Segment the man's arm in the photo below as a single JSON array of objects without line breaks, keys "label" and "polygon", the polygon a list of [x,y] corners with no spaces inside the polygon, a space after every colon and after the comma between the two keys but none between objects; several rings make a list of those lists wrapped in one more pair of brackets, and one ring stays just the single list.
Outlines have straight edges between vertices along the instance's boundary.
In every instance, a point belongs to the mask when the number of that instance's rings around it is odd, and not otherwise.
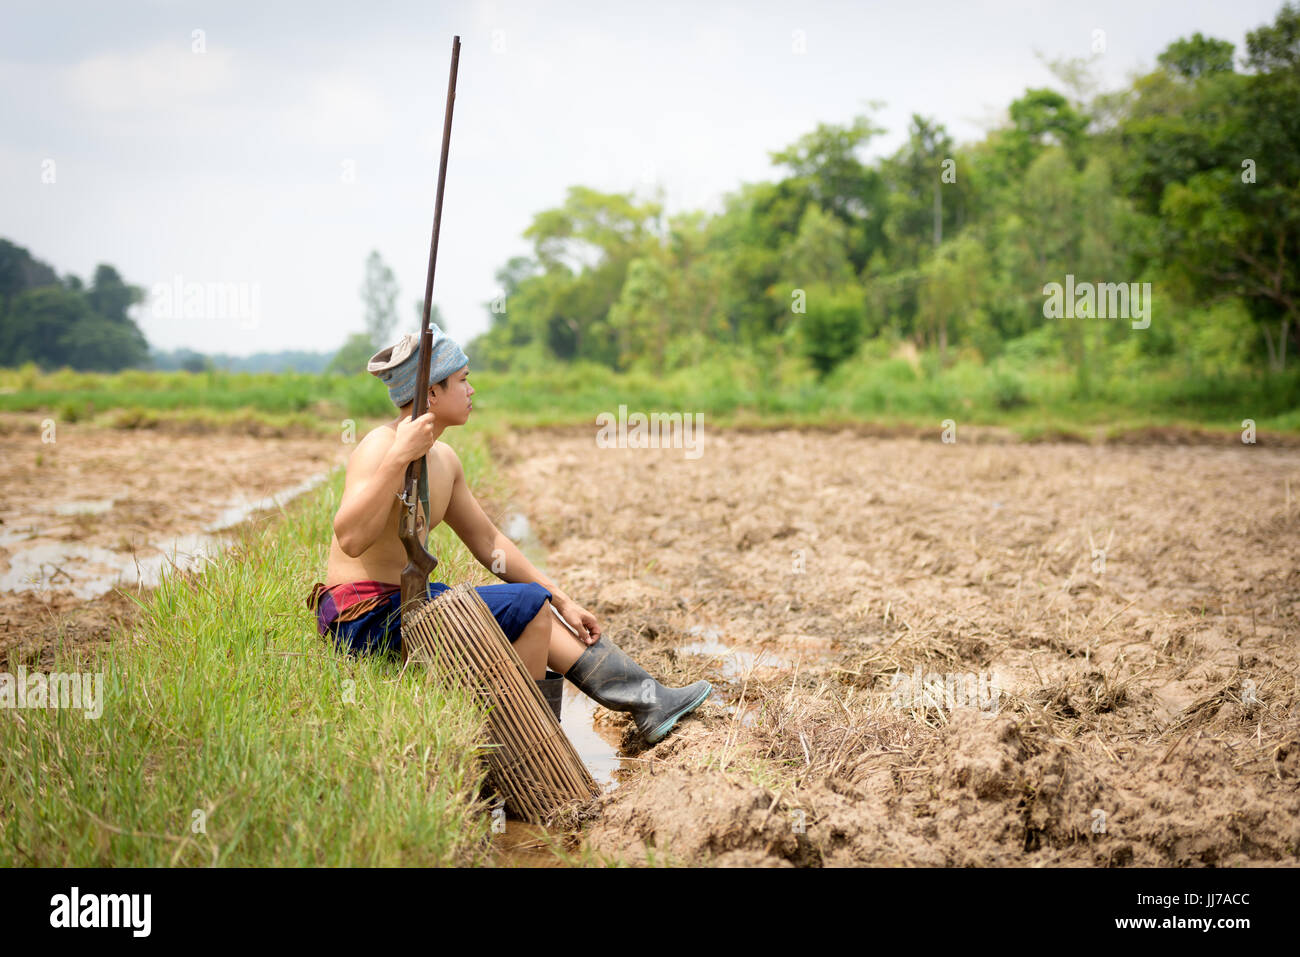
[{"label": "man's arm", "polygon": [[351,557],[358,557],[377,540],[384,528],[392,507],[392,501],[401,492],[408,463],[400,461],[400,455],[394,454],[395,436],[385,430],[375,430],[366,436],[356,449],[349,461],[341,503],[333,523],[334,533],[344,553]]},{"label": "man's arm", "polygon": [[[463,468],[453,449],[454,471],[453,487],[444,519],[466,545],[479,563],[508,583],[521,583],[536,582],[551,592],[556,605],[570,601],[568,595],[547,578],[524,556],[510,539],[498,530],[482,509],[466,483]],[[504,566],[500,573],[493,569],[494,560],[499,554]]]}]

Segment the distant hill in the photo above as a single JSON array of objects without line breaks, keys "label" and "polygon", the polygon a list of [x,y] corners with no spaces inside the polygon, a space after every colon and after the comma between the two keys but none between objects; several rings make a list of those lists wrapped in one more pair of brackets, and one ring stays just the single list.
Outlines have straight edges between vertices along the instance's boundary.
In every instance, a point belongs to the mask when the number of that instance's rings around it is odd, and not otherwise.
[{"label": "distant hill", "polygon": [[255,353],[249,356],[232,356],[222,353],[208,355],[184,348],[171,351],[151,351],[150,358],[153,368],[164,371],[184,369],[199,371],[210,367],[219,371],[240,372],[284,372],[323,373],[335,355],[335,351],[313,352],[294,350]]}]

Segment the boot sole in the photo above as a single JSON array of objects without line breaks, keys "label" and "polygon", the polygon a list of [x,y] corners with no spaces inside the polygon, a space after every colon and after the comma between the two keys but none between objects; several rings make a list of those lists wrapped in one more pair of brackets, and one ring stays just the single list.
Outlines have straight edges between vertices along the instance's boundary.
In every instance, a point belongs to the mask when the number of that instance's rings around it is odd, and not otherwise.
[{"label": "boot sole", "polygon": [[658,727],[652,735],[646,735],[646,740],[653,745],[664,738],[680,719],[692,711],[711,695],[713,689],[710,684],[695,701],[682,708]]}]

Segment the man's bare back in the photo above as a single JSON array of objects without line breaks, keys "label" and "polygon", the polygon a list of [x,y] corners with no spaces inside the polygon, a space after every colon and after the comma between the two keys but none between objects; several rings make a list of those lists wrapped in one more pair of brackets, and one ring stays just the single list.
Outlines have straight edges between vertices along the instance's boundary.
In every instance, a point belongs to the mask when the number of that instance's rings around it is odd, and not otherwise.
[{"label": "man's bare back", "polygon": [[[337,535],[332,535],[325,583],[329,587],[342,583],[369,580],[398,584],[408,559],[398,533],[402,510],[398,490],[394,490],[391,504],[382,530],[375,542],[355,557],[348,555],[341,546]],[[452,492],[456,468],[454,453],[447,444],[437,440],[426,456],[430,513],[436,517],[431,527],[436,527],[445,517]],[[354,481],[353,466],[359,455],[372,456],[376,454],[375,447],[363,449],[368,443],[384,451],[391,447],[397,436],[396,425],[399,420],[378,427],[367,434],[349,459],[347,482]],[[422,502],[417,505],[419,539],[425,541],[426,517]]]}]

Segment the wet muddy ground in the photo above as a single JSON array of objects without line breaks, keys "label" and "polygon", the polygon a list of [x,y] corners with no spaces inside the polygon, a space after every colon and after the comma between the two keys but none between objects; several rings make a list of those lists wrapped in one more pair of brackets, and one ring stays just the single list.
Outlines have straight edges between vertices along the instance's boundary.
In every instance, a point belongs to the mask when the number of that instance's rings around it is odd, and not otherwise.
[{"label": "wet muddy ground", "polygon": [[172,564],[192,570],[228,541],[225,532],[256,514],[273,508],[316,486],[334,465],[345,463],[352,446],[333,438],[269,438],[229,433],[190,435],[144,430],[117,430],[60,422],[51,434],[35,416],[8,415],[0,418],[0,660],[49,661],[58,644],[91,644],[105,639],[115,624],[131,621],[135,605],[123,592],[136,595],[156,585],[160,572]]},{"label": "wet muddy ground", "polygon": [[[657,747],[644,750],[628,722],[566,687],[563,724],[606,792],[573,829],[590,851],[624,860],[787,866],[873,864],[1294,865],[1300,855],[1300,725],[1295,687],[1300,609],[1300,450],[1280,446],[954,443],[817,431],[707,433],[698,459],[672,449],[601,449],[588,429],[516,433],[494,444],[528,528],[497,515],[511,537],[532,538],[541,565],[634,656],[669,684],[710,678],[716,695]],[[229,526],[308,488],[351,450],[334,439],[170,434],[61,425],[52,444],[26,416],[0,420],[0,663],[48,659],[57,642],[95,643],[132,615],[132,602],[109,584],[148,581],[168,561],[200,560]],[[508,863],[547,864],[547,835],[516,825],[501,837]]]},{"label": "wet muddy ground", "polygon": [[626,717],[596,708],[595,724],[622,744],[618,784],[586,812],[580,833],[588,849],[622,859],[754,865],[1294,865],[1300,857],[1300,717],[1296,710],[1297,639],[1300,635],[1300,452],[1289,447],[954,443],[829,432],[707,433],[698,459],[673,449],[598,449],[593,429],[537,431],[509,436],[493,448],[547,555],[548,574],[600,618],[606,633],[671,685],[709,677],[716,695],[658,746],[644,751]]}]

